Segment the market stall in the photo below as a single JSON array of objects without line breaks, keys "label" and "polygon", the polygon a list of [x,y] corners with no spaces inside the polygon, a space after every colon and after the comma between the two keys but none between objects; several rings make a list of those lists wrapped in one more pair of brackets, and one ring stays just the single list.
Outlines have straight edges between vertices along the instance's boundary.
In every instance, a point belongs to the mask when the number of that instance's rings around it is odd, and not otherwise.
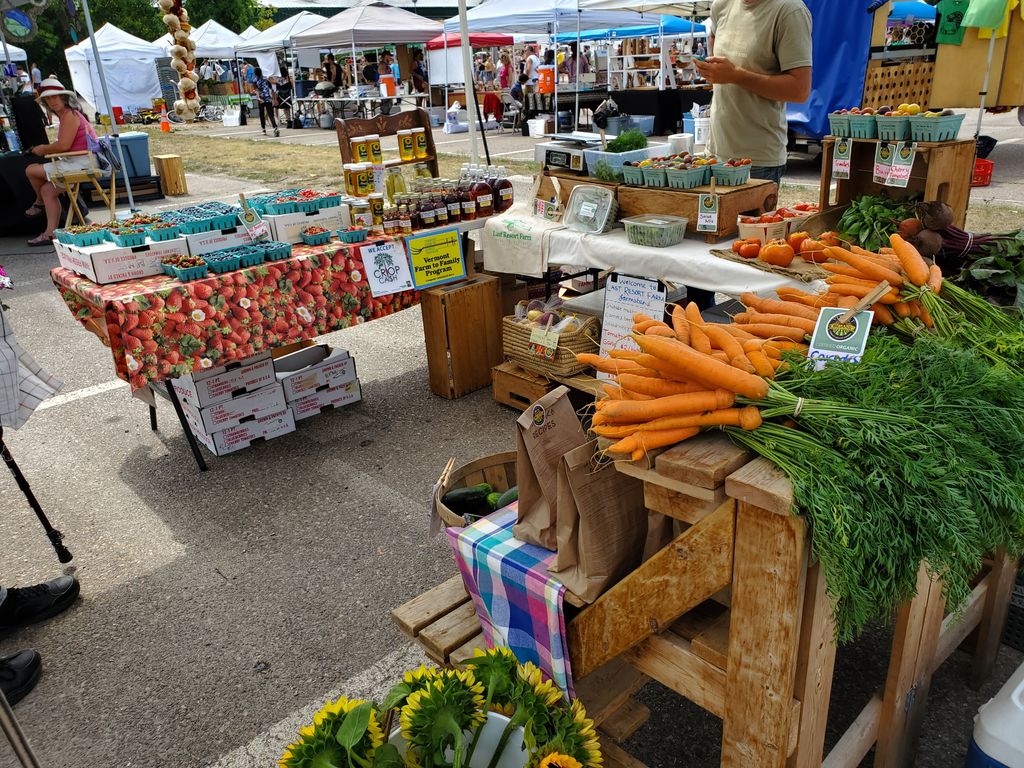
[{"label": "market stall", "polygon": [[[292,45],[291,41],[292,37],[324,21],[323,16],[307,11],[303,11],[267,29],[250,36],[234,47],[236,52],[242,57],[252,54],[273,54],[280,50],[291,53]],[[264,75],[269,76],[281,76],[275,55],[273,59],[273,70],[264,69]]]},{"label": "market stall", "polygon": [[96,31],[95,40],[102,62],[111,104],[105,102],[91,41],[87,39],[65,51],[65,56],[71,75],[73,87],[84,100],[101,112],[109,114],[112,106],[128,110],[152,107],[152,100],[161,96],[156,61],[165,55],[162,48],[127,33],[113,25],[108,23]]}]

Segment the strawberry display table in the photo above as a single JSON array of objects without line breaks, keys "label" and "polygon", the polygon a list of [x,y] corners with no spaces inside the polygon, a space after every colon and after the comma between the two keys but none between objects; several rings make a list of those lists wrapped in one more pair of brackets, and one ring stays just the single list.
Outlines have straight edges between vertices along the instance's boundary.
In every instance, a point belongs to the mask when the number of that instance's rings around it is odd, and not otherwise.
[{"label": "strawberry display table", "polygon": [[317,246],[294,245],[292,257],[184,283],[163,275],[101,286],[62,267],[51,270],[51,278],[73,315],[111,350],[116,375],[130,384],[133,392],[161,382],[179,416],[199,465],[204,466],[173,389],[165,384],[169,379],[248,358],[264,350],[296,342],[394,313],[419,302],[419,293],[412,291],[372,298],[358,246],[334,242]]}]

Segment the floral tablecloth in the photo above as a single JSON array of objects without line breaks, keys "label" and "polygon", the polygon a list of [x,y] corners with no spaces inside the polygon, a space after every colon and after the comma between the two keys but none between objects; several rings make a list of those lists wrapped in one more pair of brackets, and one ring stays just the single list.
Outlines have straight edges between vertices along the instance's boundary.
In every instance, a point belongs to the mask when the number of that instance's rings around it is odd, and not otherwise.
[{"label": "floral tablecloth", "polygon": [[62,267],[51,270],[51,278],[74,316],[111,348],[117,374],[136,390],[152,382],[251,357],[259,351],[313,337],[394,313],[418,303],[419,293],[411,291],[373,299],[357,247],[334,242],[323,246],[294,245],[292,258],[184,283],[162,275],[101,286]]}]

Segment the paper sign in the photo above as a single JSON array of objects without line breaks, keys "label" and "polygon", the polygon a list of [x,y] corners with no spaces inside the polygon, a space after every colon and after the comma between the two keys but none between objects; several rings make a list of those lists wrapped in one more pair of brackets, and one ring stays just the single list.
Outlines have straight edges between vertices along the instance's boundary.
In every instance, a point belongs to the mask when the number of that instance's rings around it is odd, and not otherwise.
[{"label": "paper sign", "polygon": [[460,279],[466,276],[459,229],[447,228],[405,238],[411,267],[414,286],[418,290]]},{"label": "paper sign", "polygon": [[[657,281],[612,273],[608,278],[605,291],[604,315],[600,351],[601,355],[607,357],[610,349],[625,349],[638,350],[639,348],[630,336],[633,324],[634,313],[641,312],[655,319],[662,319],[665,309],[666,293]],[[612,374],[597,372],[597,378],[611,378]]]},{"label": "paper sign", "polygon": [[876,149],[873,176],[873,181],[878,184],[886,185],[892,168],[893,158],[895,154],[894,145],[883,141],[877,144]]},{"label": "paper sign", "polygon": [[874,313],[869,309],[858,313],[845,322],[838,321],[849,310],[841,308],[822,308],[811,339],[808,357],[815,361],[815,367],[820,370],[828,360],[838,360],[850,362],[860,362],[866,345]]},{"label": "paper sign", "polygon": [[718,228],[718,217],[719,207],[717,194],[700,194],[698,201],[698,211],[696,231],[701,232],[717,232]]},{"label": "paper sign", "polygon": [[245,206],[239,216],[242,225],[252,241],[257,241],[269,239],[269,231],[267,223],[261,217],[255,209]]},{"label": "paper sign", "polygon": [[529,346],[531,353],[543,360],[550,361],[554,361],[557,350],[559,338],[559,334],[544,327],[534,327],[531,331]]},{"label": "paper sign", "polygon": [[838,180],[845,180],[850,178],[851,163],[853,146],[852,140],[845,138],[838,138],[835,143],[832,170],[832,178]]},{"label": "paper sign", "polygon": [[894,151],[892,163],[886,183],[887,186],[907,188],[911,173],[916,157],[917,146],[916,142],[906,142],[894,146]]},{"label": "paper sign", "polygon": [[414,288],[407,258],[402,243],[391,240],[360,246],[359,249],[372,297],[379,297],[409,290]]}]

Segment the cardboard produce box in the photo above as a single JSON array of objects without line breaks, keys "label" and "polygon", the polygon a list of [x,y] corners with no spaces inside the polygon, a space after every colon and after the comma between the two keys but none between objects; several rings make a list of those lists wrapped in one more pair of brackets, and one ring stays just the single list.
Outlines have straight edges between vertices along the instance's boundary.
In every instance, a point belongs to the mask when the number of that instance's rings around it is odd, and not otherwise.
[{"label": "cardboard produce box", "polygon": [[290,406],[296,420],[300,420],[314,416],[328,408],[336,408],[353,404],[361,400],[361,387],[358,378],[342,386],[320,390],[291,402]]},{"label": "cardboard produce box", "polygon": [[295,244],[301,243],[301,232],[307,227],[315,225],[324,227],[333,231],[350,225],[350,215],[349,206],[343,203],[339,206],[322,209],[312,213],[303,213],[272,215],[267,215],[262,218],[268,222],[272,238],[276,241]]},{"label": "cardboard produce box", "polygon": [[184,237],[155,242],[148,239],[144,245],[133,247],[122,247],[112,243],[104,243],[93,246],[81,247],[53,241],[60,265],[67,269],[88,278],[98,284],[105,284],[143,278],[161,273],[161,258],[171,254],[183,254],[187,252],[187,245]]},{"label": "cardboard produce box", "polygon": [[210,435],[193,428],[193,432],[198,440],[218,457],[250,447],[253,442],[270,440],[295,431],[295,419],[291,410],[268,415],[247,423],[220,431]]},{"label": "cardboard produce box", "polygon": [[193,256],[199,256],[219,250],[247,244],[251,241],[250,234],[241,226],[234,228],[200,233],[192,235],[184,235],[183,238],[187,244],[189,254]]},{"label": "cardboard produce box", "polygon": [[303,349],[275,359],[273,363],[277,379],[283,386],[286,399],[289,403],[317,391],[336,388],[355,380],[357,375],[355,361],[345,349],[333,349],[328,345],[322,344]]},{"label": "cardboard produce box", "polygon": [[228,400],[238,396],[250,393],[275,382],[274,364],[269,350],[244,360],[233,362],[227,365],[196,371],[190,375],[173,379],[172,383],[177,393],[182,400],[200,408]]},{"label": "cardboard produce box", "polygon": [[187,402],[181,404],[187,419],[196,431],[210,435],[241,424],[257,420],[263,417],[284,411],[287,406],[281,386],[276,383],[251,393],[204,407],[197,407]]}]

